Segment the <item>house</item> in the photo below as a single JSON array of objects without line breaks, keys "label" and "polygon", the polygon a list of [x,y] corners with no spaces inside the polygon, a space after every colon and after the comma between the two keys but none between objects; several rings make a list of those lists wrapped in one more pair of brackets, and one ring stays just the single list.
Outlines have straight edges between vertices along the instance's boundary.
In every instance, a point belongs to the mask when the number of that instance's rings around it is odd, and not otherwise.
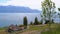
[{"label": "house", "polygon": [[8,32],[18,31],[23,30],[24,30],[24,26],[19,26],[11,24],[8,28]]}]

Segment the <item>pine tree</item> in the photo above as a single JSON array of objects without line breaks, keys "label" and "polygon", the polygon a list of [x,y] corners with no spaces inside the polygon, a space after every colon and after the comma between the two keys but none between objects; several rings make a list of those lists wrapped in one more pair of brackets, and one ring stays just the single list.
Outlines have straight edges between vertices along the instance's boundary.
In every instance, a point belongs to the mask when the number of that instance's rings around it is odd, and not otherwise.
[{"label": "pine tree", "polygon": [[35,19],[34,25],[38,25],[39,23],[37,17]]},{"label": "pine tree", "polygon": [[27,17],[25,16],[23,20],[23,24],[25,27],[26,29],[27,27]]}]

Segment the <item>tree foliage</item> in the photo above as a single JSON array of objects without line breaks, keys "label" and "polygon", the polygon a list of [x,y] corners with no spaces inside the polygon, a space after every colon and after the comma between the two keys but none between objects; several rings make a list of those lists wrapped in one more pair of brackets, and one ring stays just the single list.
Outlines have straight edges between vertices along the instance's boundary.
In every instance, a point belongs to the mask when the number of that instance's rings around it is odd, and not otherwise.
[{"label": "tree foliage", "polygon": [[26,26],[27,26],[27,17],[25,16],[23,20],[23,25]]},{"label": "tree foliage", "polygon": [[37,17],[35,19],[34,25],[38,25],[39,23]]},{"label": "tree foliage", "polygon": [[[60,13],[58,13],[59,19],[60,17]],[[60,11],[60,8],[57,9]]]},{"label": "tree foliage", "polygon": [[43,19],[41,19],[40,24],[43,24]]},{"label": "tree foliage", "polygon": [[55,11],[55,3],[50,0],[46,0],[42,2],[42,11],[43,11],[42,15],[44,20],[48,19],[49,23],[52,21],[52,18],[56,12]]},{"label": "tree foliage", "polygon": [[57,9],[60,11],[60,8]]},{"label": "tree foliage", "polygon": [[33,25],[33,22],[31,20],[30,25]]},{"label": "tree foliage", "polygon": [[[45,24],[49,24],[49,20],[45,20]],[[52,19],[51,24],[55,23],[54,22],[54,19]]]}]

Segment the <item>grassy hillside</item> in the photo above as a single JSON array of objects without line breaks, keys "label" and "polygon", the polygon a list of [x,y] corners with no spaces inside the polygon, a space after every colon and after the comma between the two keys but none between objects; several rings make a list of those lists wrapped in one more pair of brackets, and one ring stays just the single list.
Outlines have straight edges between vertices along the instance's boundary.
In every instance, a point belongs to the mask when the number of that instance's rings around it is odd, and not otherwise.
[{"label": "grassy hillside", "polygon": [[42,34],[60,34],[60,24],[53,24],[52,26],[51,24],[51,29],[47,31],[42,32]]},{"label": "grassy hillside", "polygon": [[[51,30],[45,31],[44,30],[48,28],[48,24],[44,25],[31,25],[30,24],[29,29],[25,30],[21,32],[22,31],[17,31],[14,33],[13,31],[14,34],[18,33],[18,34],[22,33],[26,34],[27,33],[36,33],[41,32],[39,31],[43,30],[42,33],[43,34],[60,34],[60,25],[58,24],[52,24],[51,26]],[[0,34],[8,34],[5,30],[5,28],[0,28]],[[37,32],[37,31],[38,31],[39,32]]]},{"label": "grassy hillside", "polygon": [[[23,32],[22,33],[30,31],[31,32],[32,31],[36,31],[44,29],[48,26],[46,25],[31,25],[30,24],[29,29],[22,31]],[[7,29],[3,28],[0,28],[0,33],[3,34],[7,34],[8,33],[4,31]],[[21,31],[16,31],[18,32],[14,32],[16,33],[20,33]],[[4,32],[5,33],[3,33],[3,32]]]}]

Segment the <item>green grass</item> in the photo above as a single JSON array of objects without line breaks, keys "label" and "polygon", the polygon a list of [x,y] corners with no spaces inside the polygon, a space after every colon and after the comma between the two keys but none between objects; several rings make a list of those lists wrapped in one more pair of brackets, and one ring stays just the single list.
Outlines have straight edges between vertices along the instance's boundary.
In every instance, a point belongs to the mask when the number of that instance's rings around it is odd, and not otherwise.
[{"label": "green grass", "polygon": [[30,30],[41,30],[47,28],[47,25],[43,26],[35,25],[31,25],[29,29]]},{"label": "green grass", "polygon": [[0,30],[4,30],[6,28],[0,28]]},{"label": "green grass", "polygon": [[45,31],[41,33],[43,34],[60,34],[60,24],[52,24],[51,26],[51,30]]}]

